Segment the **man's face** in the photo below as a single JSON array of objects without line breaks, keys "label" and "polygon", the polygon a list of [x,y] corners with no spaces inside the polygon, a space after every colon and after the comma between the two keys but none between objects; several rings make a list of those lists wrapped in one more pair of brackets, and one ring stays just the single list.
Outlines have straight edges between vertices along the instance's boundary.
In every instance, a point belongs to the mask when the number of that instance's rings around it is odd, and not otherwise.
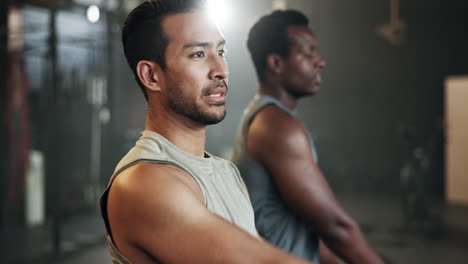
[{"label": "man's face", "polygon": [[195,121],[206,125],[220,122],[226,114],[226,108],[225,104],[227,92],[228,69],[224,56],[224,39],[213,22],[201,10],[169,16],[163,20],[162,26],[169,39],[169,43],[166,49],[166,68],[164,72],[164,87],[161,92],[167,97],[169,108],[176,113]]},{"label": "man's face", "polygon": [[291,45],[288,57],[283,60],[285,60],[284,85],[290,94],[297,98],[308,95],[315,95],[319,90],[319,86],[322,81],[321,72],[325,66],[325,62],[318,53],[318,42],[312,31],[307,26],[288,26],[288,34]]}]

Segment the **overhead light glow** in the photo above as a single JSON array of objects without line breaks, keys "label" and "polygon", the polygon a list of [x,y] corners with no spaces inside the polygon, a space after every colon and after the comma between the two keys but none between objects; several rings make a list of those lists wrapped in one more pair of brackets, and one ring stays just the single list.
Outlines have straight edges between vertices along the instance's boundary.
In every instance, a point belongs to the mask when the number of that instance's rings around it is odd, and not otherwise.
[{"label": "overhead light glow", "polygon": [[287,6],[286,0],[273,0],[272,4],[273,8],[273,10],[285,10]]},{"label": "overhead light glow", "polygon": [[230,19],[232,14],[232,8],[228,5],[226,0],[208,0],[207,3],[207,9],[208,13],[211,18],[219,27],[223,27],[228,25]]},{"label": "overhead light glow", "polygon": [[87,18],[91,23],[95,23],[99,21],[100,15],[100,11],[99,9],[96,5],[92,5],[87,8]]}]

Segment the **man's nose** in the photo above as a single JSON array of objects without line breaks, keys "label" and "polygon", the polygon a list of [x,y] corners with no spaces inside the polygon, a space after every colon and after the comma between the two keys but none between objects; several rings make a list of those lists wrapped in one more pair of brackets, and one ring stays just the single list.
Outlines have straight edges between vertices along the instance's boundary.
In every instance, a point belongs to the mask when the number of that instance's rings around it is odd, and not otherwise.
[{"label": "man's nose", "polygon": [[319,58],[316,65],[318,69],[319,68],[321,70],[325,68],[326,64],[325,60],[323,58],[319,57]]},{"label": "man's nose", "polygon": [[219,56],[212,59],[211,62],[210,79],[214,80],[218,79],[219,80],[223,80],[228,78],[229,74],[228,67],[225,59],[224,58]]}]

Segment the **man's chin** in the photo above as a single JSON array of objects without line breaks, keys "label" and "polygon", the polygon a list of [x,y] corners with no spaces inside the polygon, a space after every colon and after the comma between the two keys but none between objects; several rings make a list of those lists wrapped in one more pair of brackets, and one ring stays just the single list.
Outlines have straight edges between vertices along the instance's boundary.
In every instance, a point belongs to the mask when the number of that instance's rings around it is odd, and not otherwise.
[{"label": "man's chin", "polygon": [[320,87],[317,85],[313,87],[310,89],[308,96],[309,94],[309,96],[313,96],[315,95],[320,91]]},{"label": "man's chin", "polygon": [[226,110],[222,115],[216,118],[211,119],[212,122],[209,124],[207,125],[212,125],[217,124],[224,120],[224,119],[226,115]]},{"label": "man's chin", "polygon": [[295,95],[296,99],[299,99],[303,97],[315,96],[319,91],[320,89],[317,87],[315,87],[307,90],[303,90],[302,93]]},{"label": "man's chin", "polygon": [[207,114],[207,113],[200,116],[199,115],[196,121],[197,121],[203,124],[208,125],[213,125],[223,121],[226,115],[226,109],[223,109],[223,111],[218,113],[213,113]]}]

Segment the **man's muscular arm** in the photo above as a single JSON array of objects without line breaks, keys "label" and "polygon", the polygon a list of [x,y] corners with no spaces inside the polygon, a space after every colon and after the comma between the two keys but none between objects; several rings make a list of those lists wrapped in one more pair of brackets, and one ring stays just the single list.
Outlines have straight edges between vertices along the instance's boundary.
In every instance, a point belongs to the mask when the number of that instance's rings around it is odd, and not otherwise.
[{"label": "man's muscular arm", "polygon": [[326,246],[322,240],[323,239],[320,239],[319,244],[319,251],[320,263],[323,264],[339,264],[337,257],[336,257],[330,249]]},{"label": "man's muscular arm", "polygon": [[333,193],[313,158],[307,133],[302,123],[297,120],[275,106],[266,106],[255,118],[248,129],[247,146],[249,154],[256,160],[268,168],[271,172],[282,197],[290,208],[309,222],[319,234],[328,247],[336,254],[348,263],[371,264],[378,264],[383,263],[380,259],[368,246],[359,227],[355,222],[342,208],[336,200]]},{"label": "man's muscular arm", "polygon": [[251,235],[207,210],[200,190],[193,178],[184,171],[171,165],[140,163],[127,169],[117,177],[110,191],[108,202],[108,214],[113,240],[121,252],[133,263],[153,263],[157,260],[163,263],[231,263],[235,264],[256,263],[292,263],[303,264],[310,263],[288,254]]}]

